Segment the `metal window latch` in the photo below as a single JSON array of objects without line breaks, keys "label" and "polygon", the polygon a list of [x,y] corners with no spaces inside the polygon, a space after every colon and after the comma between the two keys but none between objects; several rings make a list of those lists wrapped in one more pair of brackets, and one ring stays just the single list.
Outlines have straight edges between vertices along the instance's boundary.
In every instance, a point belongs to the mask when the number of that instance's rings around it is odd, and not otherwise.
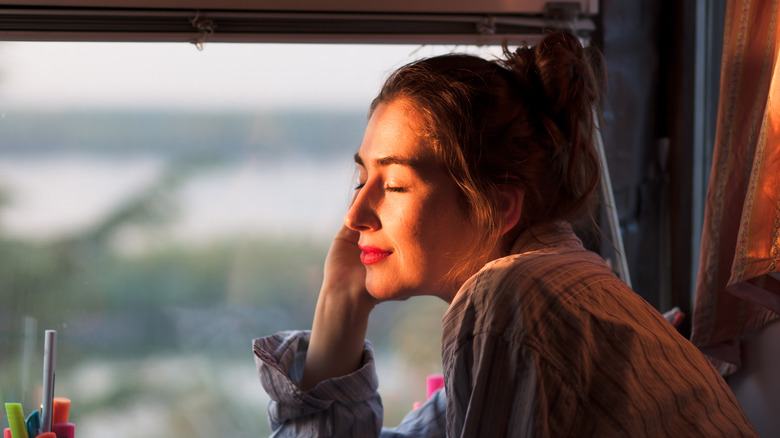
[{"label": "metal window latch", "polygon": [[496,32],[496,21],[495,17],[491,16],[487,16],[477,23],[477,30],[480,35],[494,35]]},{"label": "metal window latch", "polygon": [[200,15],[199,10],[194,17],[190,19],[190,24],[195,28],[199,35],[189,41],[196,46],[201,52],[204,48],[205,43],[209,36],[214,34],[216,27],[215,23],[210,19]]}]

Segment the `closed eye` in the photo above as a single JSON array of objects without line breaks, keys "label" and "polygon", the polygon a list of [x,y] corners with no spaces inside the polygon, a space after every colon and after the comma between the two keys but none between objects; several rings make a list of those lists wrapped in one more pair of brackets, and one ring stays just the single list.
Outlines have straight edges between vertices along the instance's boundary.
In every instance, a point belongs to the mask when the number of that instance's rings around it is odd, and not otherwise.
[{"label": "closed eye", "polygon": [[390,192],[395,192],[399,193],[402,192],[406,192],[406,188],[405,187],[391,186],[386,186],[385,189],[385,191]]}]

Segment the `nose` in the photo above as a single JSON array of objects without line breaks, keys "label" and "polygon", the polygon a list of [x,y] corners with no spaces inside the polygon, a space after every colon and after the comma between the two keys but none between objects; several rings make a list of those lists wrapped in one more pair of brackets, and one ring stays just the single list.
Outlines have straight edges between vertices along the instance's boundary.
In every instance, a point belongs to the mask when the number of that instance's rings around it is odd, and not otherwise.
[{"label": "nose", "polygon": [[348,211],[344,218],[344,225],[353,230],[361,232],[368,231],[375,231],[381,228],[381,222],[377,213],[377,199],[372,193],[373,191],[368,184],[355,193],[352,202]]}]

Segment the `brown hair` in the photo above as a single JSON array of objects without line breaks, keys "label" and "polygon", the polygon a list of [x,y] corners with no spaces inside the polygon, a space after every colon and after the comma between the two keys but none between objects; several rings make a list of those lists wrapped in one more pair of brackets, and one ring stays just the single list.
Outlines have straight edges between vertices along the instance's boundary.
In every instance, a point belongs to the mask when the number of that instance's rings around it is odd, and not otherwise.
[{"label": "brown hair", "polygon": [[[525,194],[520,222],[507,236],[511,240],[531,224],[559,219],[576,220],[587,204],[599,181],[600,171],[598,156],[593,140],[600,89],[591,62],[595,51],[584,49],[574,35],[559,32],[547,35],[535,47],[522,47],[511,53],[505,46],[503,59],[491,61],[469,55],[453,54],[419,60],[400,68],[389,77],[371,106],[371,112],[381,103],[401,99],[408,100],[424,122],[423,137],[462,192],[463,205],[476,225],[484,231],[485,244],[498,242],[502,225],[499,185],[508,184],[523,188]],[[475,261],[479,268],[485,260]]]}]

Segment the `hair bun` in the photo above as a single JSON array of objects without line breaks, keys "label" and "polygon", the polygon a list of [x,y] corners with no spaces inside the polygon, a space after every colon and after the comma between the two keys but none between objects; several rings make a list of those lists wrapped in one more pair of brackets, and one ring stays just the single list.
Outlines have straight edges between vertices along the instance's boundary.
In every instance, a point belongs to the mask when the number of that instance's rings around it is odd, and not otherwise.
[{"label": "hair bun", "polygon": [[558,32],[547,35],[534,47],[521,47],[512,53],[505,49],[504,66],[511,70],[524,93],[534,102],[534,106],[548,115],[567,135],[571,134],[577,120],[587,119],[600,98],[600,91],[593,68],[593,51],[584,48],[576,36],[565,32]]},{"label": "hair bun", "polygon": [[501,63],[513,73],[522,101],[532,109],[527,113],[538,127],[535,135],[546,138],[539,143],[551,151],[551,163],[546,168],[552,176],[545,191],[536,198],[551,200],[544,204],[555,212],[548,215],[543,214],[539,217],[565,217],[583,207],[597,185],[600,171],[598,158],[593,141],[600,96],[600,88],[593,68],[599,65],[592,62],[601,60],[597,49],[584,48],[576,36],[565,32],[556,32],[547,35],[534,47],[522,47],[513,52],[505,51],[505,58]]},{"label": "hair bun", "polygon": [[598,88],[591,65],[590,52],[586,52],[577,37],[569,33],[559,32],[548,35],[534,47],[534,59],[541,83],[553,113],[556,115],[572,105],[576,106],[590,106],[596,103],[599,96]]}]

